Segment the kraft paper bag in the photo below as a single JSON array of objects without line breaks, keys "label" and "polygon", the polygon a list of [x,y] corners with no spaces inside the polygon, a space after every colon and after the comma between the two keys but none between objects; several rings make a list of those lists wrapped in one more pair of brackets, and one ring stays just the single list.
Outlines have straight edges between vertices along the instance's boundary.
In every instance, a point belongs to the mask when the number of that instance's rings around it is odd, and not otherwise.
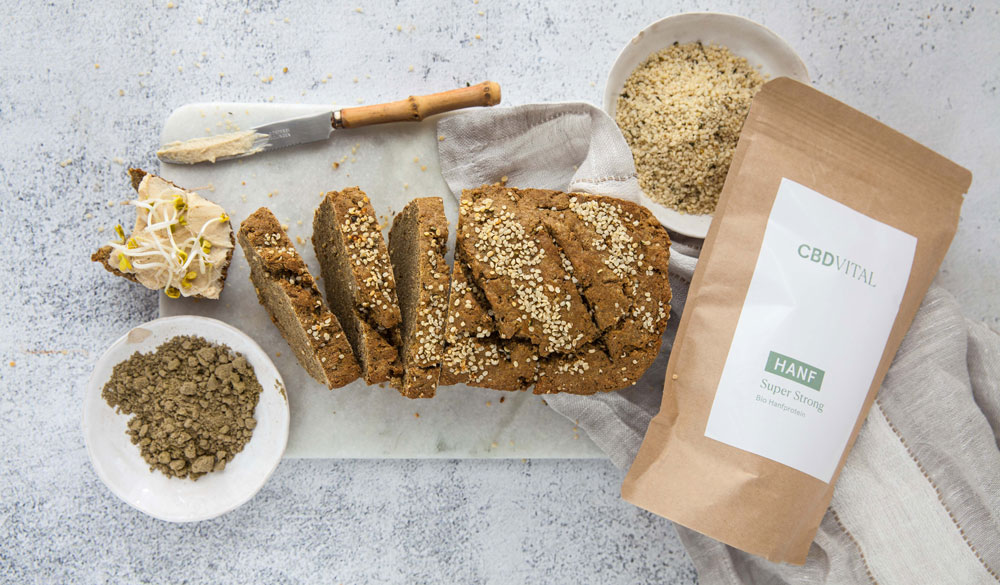
[{"label": "kraft paper bag", "polygon": [[625,500],[735,547],[772,560],[802,564],[831,497],[836,479],[894,356],[952,240],[971,173],[895,131],[812,88],[784,77],[766,83],[752,104],[695,274],[666,373],[661,409],[652,422],[621,490]]}]

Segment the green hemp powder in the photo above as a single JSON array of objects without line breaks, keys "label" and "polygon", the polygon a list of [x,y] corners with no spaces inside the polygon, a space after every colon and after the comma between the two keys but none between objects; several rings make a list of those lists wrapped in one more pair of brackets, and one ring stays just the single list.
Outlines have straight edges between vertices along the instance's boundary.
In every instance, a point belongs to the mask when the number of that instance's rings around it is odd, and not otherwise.
[{"label": "green hemp powder", "polygon": [[119,413],[133,415],[127,425],[127,433],[152,471],[157,469],[169,477],[196,479],[209,472],[222,470],[249,441],[257,423],[254,413],[262,389],[252,367],[243,356],[224,345],[217,345],[195,336],[177,336],[162,344],[152,354],[135,353],[127,360],[116,365],[102,392],[103,399]]}]

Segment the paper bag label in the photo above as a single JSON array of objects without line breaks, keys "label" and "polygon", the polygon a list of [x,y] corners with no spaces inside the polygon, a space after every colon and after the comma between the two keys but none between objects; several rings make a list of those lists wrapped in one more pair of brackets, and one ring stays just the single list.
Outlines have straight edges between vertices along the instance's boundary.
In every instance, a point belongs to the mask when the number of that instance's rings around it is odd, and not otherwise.
[{"label": "paper bag label", "polygon": [[827,482],[831,480],[868,393],[907,285],[917,241],[915,237],[869,217],[789,179],[782,179],[767,225],[757,262],[716,393],[705,431],[707,437],[768,458]]}]

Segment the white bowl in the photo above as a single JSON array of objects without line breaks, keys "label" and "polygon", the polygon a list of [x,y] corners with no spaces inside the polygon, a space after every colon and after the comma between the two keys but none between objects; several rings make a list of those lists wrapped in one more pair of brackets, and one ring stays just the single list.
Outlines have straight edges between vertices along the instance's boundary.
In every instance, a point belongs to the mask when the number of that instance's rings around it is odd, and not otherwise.
[{"label": "white bowl", "polygon": [[[761,73],[769,79],[784,76],[806,83],[810,82],[806,66],[787,42],[765,27],[745,18],[729,14],[696,12],[674,15],[655,22],[639,33],[622,50],[609,73],[604,93],[604,110],[614,119],[616,112],[617,100],[629,75],[651,54],[667,47],[676,42],[681,44],[698,41],[727,47],[736,55],[747,59],[751,66],[760,66]],[[706,237],[712,216],[684,214],[665,206],[660,206],[657,215],[667,228],[684,235],[701,238]]]},{"label": "white bowl", "polygon": [[[266,353],[247,335],[226,323],[210,318],[185,315],[154,320],[131,330],[115,342],[100,358],[89,380],[84,401],[82,426],[87,450],[96,473],[114,494],[140,511],[159,519],[172,522],[188,522],[209,519],[233,510],[253,497],[275,470],[285,450],[289,424],[289,410],[280,375]],[[167,340],[180,335],[197,335],[213,343],[224,344],[244,356],[253,367],[262,390],[255,412],[257,423],[251,439],[221,472],[208,473],[197,480],[170,478],[158,471],[151,471],[125,432],[129,415],[119,414],[102,399],[101,392],[115,365],[126,360],[135,352],[148,353]]]}]

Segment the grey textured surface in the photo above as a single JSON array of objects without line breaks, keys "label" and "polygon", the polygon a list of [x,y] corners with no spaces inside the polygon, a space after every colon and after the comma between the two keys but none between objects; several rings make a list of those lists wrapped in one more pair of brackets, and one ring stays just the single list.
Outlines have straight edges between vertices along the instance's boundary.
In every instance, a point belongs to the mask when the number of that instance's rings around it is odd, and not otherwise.
[{"label": "grey textured surface", "polygon": [[[0,281],[0,579],[4,582],[239,582],[692,583],[694,573],[669,524],[623,503],[617,496],[622,473],[604,461],[285,461],[257,498],[224,518],[194,525],[172,526],[144,517],[116,499],[99,483],[87,460],[78,423],[84,381],[101,350],[129,327],[157,316],[155,294],[103,275],[86,257],[127,214],[113,203],[127,198],[126,178],[116,156],[131,165],[157,169],[152,153],[165,114],[183,103],[212,100],[371,103],[492,78],[503,85],[505,104],[578,98],[600,104],[605,75],[621,46],[648,22],[673,13],[705,7],[690,2],[560,3],[479,1],[327,4],[231,1],[207,5],[185,0],[151,2],[10,2],[0,20],[0,263],[4,276]],[[960,228],[938,281],[958,296],[968,316],[1000,326],[998,266],[1000,87],[1000,7],[995,1],[955,6],[796,1],[746,6],[721,0],[715,10],[742,14],[769,26],[793,45],[806,61],[817,87],[886,122],[971,169],[975,177]]]}]

